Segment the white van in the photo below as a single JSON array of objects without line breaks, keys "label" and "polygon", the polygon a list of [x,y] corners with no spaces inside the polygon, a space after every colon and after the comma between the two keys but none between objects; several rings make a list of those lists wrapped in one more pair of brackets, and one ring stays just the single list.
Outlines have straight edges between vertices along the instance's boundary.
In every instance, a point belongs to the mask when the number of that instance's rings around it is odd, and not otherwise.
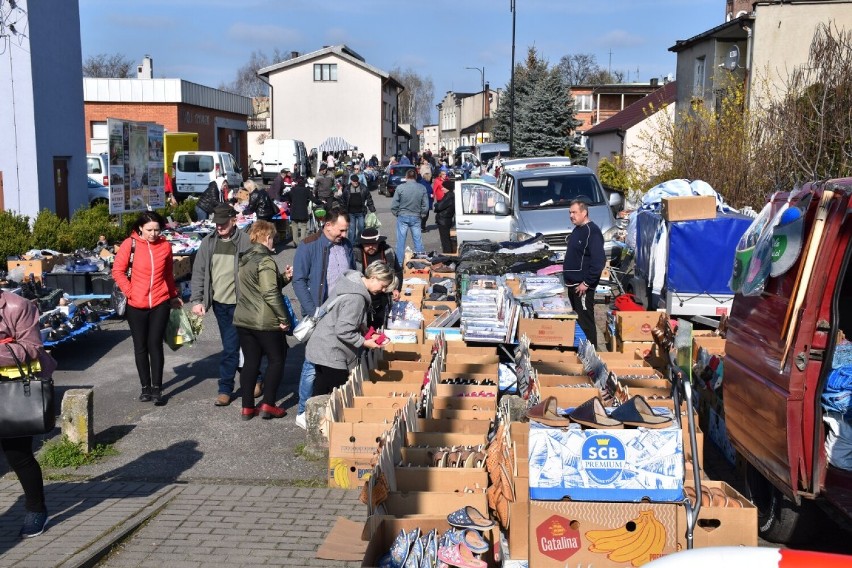
[{"label": "white van", "polygon": [[295,175],[305,176],[309,175],[308,155],[304,144],[301,140],[285,139],[281,140],[275,139],[266,139],[261,146],[262,177],[263,183],[271,183],[284,167],[288,169]]},{"label": "white van", "polygon": [[109,186],[108,159],[108,153],[87,153],[87,174],[90,179],[104,186]]},{"label": "white van", "polygon": [[241,170],[233,156],[227,152],[204,151],[180,151],[175,153],[175,183],[176,197],[179,199],[202,193],[208,186],[211,181],[218,181],[220,177],[225,179],[232,190],[240,187],[243,181]]}]

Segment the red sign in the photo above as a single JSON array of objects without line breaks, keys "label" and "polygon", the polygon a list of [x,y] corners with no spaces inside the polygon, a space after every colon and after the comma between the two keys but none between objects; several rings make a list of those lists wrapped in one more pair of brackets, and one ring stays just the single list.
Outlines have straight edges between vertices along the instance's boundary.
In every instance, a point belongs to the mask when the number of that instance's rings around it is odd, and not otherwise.
[{"label": "red sign", "polygon": [[728,313],[728,308],[726,307],[716,307],[715,312],[717,316],[727,315]]},{"label": "red sign", "polygon": [[536,529],[536,540],[538,548],[541,553],[558,561],[563,562],[579,550],[581,540],[579,531],[571,527],[572,522],[564,517],[553,515],[540,524]]},{"label": "red sign", "polygon": [[647,334],[649,334],[651,332],[651,328],[650,324],[646,323],[642,325],[641,328],[642,333]]}]

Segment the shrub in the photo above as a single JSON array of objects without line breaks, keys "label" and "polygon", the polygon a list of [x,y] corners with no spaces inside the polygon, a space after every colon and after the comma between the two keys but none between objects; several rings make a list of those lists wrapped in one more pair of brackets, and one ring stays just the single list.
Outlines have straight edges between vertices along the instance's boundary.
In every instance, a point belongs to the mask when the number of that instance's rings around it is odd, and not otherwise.
[{"label": "shrub", "polygon": [[167,205],[166,207],[157,210],[163,217],[167,219],[171,217],[173,221],[179,224],[183,224],[197,220],[196,207],[197,199],[190,197],[181,202],[176,206]]},{"label": "shrub", "polygon": [[20,215],[12,211],[0,211],[0,255],[0,259],[21,254],[32,248],[32,234],[30,228],[28,216]]},{"label": "shrub", "polygon": [[42,209],[37,216],[33,224],[32,233],[32,246],[36,248],[58,250],[61,248],[61,242],[63,235],[67,233],[69,229],[69,225],[67,221],[59,217],[52,211],[48,209]]},{"label": "shrub", "polygon": [[69,224],[69,230],[60,238],[61,250],[68,252],[82,248],[93,248],[99,240],[100,235],[106,236],[108,242],[114,243],[124,239],[126,231],[120,228],[111,218],[106,204],[100,204],[93,207],[84,207],[77,210],[73,215]]}]

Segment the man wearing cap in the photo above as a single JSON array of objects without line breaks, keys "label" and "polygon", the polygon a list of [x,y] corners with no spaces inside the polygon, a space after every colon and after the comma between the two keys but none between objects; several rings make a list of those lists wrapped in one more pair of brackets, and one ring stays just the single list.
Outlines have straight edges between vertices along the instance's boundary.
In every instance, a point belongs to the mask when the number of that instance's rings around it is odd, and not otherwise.
[{"label": "man wearing cap", "polygon": [[316,202],[320,204],[326,205],[331,199],[335,190],[334,185],[335,182],[334,177],[325,163],[320,164],[319,173],[314,182],[314,197]]},{"label": "man wearing cap", "polygon": [[404,183],[397,187],[392,200],[391,211],[397,218],[397,239],[396,250],[398,259],[404,259],[405,246],[408,233],[411,232],[415,252],[424,253],[421,229],[421,219],[428,215],[428,195],[424,186],[416,181],[417,172],[413,168],[406,171],[406,178]]},{"label": "man wearing cap", "polygon": [[[191,301],[193,314],[203,317],[211,305],[217,321],[222,342],[222,351],[219,368],[218,393],[215,406],[226,406],[231,403],[235,382],[235,376],[239,361],[239,340],[236,328],[233,324],[233,317],[238,295],[238,269],[239,255],[251,249],[251,243],[248,235],[238,229],[236,223],[236,211],[229,204],[218,204],[213,213],[213,220],[217,229],[202,240],[194,261],[191,282]],[[254,395],[259,396],[257,387]]]},{"label": "man wearing cap", "polygon": [[[346,238],[349,227],[348,213],[339,209],[332,209],[327,212],[320,231],[305,238],[297,249],[293,265],[293,278],[292,285],[298,299],[302,316],[313,315],[318,307],[327,299],[328,295],[344,272],[354,268],[351,242]],[[305,409],[308,398],[312,397],[315,374],[314,365],[305,359],[300,378],[298,412],[295,424],[306,429]]]},{"label": "man wearing cap", "polygon": [[[379,234],[378,228],[366,228],[359,235],[353,249],[355,269],[363,274],[368,266],[374,261],[383,261],[393,268],[397,278],[396,286],[392,294],[393,300],[398,300],[402,283],[402,269],[394,251],[386,242],[386,237]],[[382,293],[373,296],[368,316],[368,325],[375,328],[384,327],[387,319],[388,309],[390,305],[388,294]]]},{"label": "man wearing cap", "polygon": [[375,213],[376,211],[371,194],[366,184],[362,184],[357,174],[351,174],[349,186],[343,187],[342,200],[345,205],[345,210],[349,215],[350,221],[348,237],[350,242],[354,242],[356,238],[364,228],[365,224],[365,217],[368,211]]},{"label": "man wearing cap", "polygon": [[571,304],[578,317],[578,324],[590,342],[597,348],[597,331],[594,310],[595,291],[605,264],[604,241],[600,228],[589,218],[588,205],[585,201],[578,199],[571,202],[569,209],[570,220],[575,226],[568,239],[563,265],[563,277]]}]

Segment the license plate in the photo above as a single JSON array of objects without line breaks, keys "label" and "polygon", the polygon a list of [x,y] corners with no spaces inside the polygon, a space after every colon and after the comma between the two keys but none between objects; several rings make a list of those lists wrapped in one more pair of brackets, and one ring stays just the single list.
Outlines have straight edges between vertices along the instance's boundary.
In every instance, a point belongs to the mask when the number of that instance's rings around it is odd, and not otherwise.
[{"label": "license plate", "polygon": [[189,184],[183,184],[178,186],[178,191],[185,192],[194,192],[194,186]]}]

